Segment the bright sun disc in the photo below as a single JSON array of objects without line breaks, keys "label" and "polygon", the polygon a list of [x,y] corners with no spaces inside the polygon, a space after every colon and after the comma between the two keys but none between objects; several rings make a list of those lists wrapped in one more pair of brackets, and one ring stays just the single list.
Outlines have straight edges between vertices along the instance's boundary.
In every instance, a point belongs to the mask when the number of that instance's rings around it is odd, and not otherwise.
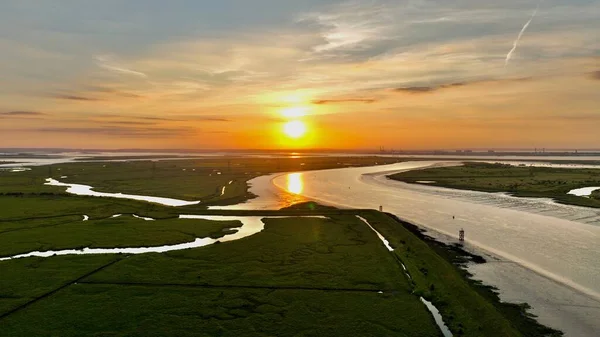
[{"label": "bright sun disc", "polygon": [[306,126],[303,122],[299,121],[290,121],[284,125],[284,133],[288,136],[292,138],[299,138],[303,136],[306,132]]}]

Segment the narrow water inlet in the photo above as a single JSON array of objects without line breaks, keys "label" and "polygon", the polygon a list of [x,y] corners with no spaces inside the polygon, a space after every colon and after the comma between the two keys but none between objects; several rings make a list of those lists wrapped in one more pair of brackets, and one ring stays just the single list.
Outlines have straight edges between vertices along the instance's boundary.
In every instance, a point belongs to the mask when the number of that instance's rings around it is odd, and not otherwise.
[{"label": "narrow water inlet", "polygon": [[430,302],[426,300],[422,297],[420,297],[420,300],[424,303],[427,308],[432,314],[436,323],[440,329],[444,337],[451,337],[453,336],[451,332],[444,322],[442,317],[438,309]]},{"label": "narrow water inlet", "polygon": [[[425,304],[426,308],[430,311],[433,316],[435,322],[438,326],[444,337],[453,337],[452,333],[444,322],[442,317],[439,311],[433,304],[422,297],[419,299]],[[366,219],[362,217],[357,215],[357,218],[364,222],[366,224],[375,232],[379,239],[383,242],[387,249],[391,252],[394,250],[389,243],[387,239],[376,230],[371,225]],[[408,279],[413,280],[409,273],[405,265],[401,261],[400,263]]]},{"label": "narrow water inlet", "polygon": [[583,187],[585,188],[580,188],[571,190],[566,194],[584,197],[590,197],[593,192],[597,190],[600,190],[600,187]]},{"label": "narrow water inlet", "polygon": [[188,201],[162,197],[158,197],[138,195],[134,195],[119,193],[110,193],[93,191],[93,186],[78,184],[63,183],[57,180],[47,177],[45,185],[54,186],[67,187],[66,192],[76,195],[92,196],[97,197],[105,197],[143,201],[177,207],[182,206],[195,205],[200,203],[202,201]]},{"label": "narrow water inlet", "polygon": [[394,250],[384,236],[382,235],[376,230],[372,227],[370,223],[366,219],[362,217],[357,215],[358,220],[359,219],[369,226],[370,229],[375,232],[378,237],[383,243],[388,250],[388,251],[392,252]]},{"label": "narrow water inlet", "polygon": [[135,214],[132,214],[133,217],[139,219],[141,219],[147,221],[155,221],[155,219],[154,218],[139,216]]}]

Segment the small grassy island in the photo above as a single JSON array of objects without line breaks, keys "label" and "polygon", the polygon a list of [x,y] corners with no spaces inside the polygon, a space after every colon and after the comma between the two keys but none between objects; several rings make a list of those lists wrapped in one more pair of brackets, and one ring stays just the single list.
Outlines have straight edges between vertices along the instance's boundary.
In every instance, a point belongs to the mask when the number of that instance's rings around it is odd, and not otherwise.
[{"label": "small grassy island", "polygon": [[392,179],[409,183],[427,182],[428,185],[458,189],[473,190],[487,192],[506,192],[519,197],[540,197],[551,198],[561,203],[589,207],[600,207],[599,190],[590,197],[582,197],[566,194],[571,190],[584,187],[595,186],[600,186],[600,169],[582,169],[560,168],[525,166],[519,166],[473,162],[466,162],[463,166],[440,167],[404,172],[388,176]]}]

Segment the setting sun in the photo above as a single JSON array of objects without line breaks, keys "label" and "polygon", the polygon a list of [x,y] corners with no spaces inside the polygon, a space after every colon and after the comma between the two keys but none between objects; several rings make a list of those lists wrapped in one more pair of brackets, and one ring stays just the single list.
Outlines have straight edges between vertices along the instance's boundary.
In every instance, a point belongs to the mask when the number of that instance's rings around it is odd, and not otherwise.
[{"label": "setting sun", "polygon": [[290,121],[284,125],[284,132],[288,137],[298,139],[296,138],[301,138],[306,132],[306,126],[304,122],[300,121]]}]

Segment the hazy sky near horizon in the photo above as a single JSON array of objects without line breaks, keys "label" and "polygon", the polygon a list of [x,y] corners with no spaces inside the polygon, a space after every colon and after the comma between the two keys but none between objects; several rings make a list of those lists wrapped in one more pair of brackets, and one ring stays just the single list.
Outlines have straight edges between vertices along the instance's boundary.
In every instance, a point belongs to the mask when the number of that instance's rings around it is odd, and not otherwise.
[{"label": "hazy sky near horizon", "polygon": [[[344,1],[320,0],[289,1],[273,0],[143,0],[2,0],[0,10],[0,147],[145,148],[357,148],[423,149],[428,148],[600,148],[600,0],[501,0],[366,0]],[[295,141],[281,132],[291,113],[300,115],[309,132]],[[516,47],[514,43],[525,26]]]}]

